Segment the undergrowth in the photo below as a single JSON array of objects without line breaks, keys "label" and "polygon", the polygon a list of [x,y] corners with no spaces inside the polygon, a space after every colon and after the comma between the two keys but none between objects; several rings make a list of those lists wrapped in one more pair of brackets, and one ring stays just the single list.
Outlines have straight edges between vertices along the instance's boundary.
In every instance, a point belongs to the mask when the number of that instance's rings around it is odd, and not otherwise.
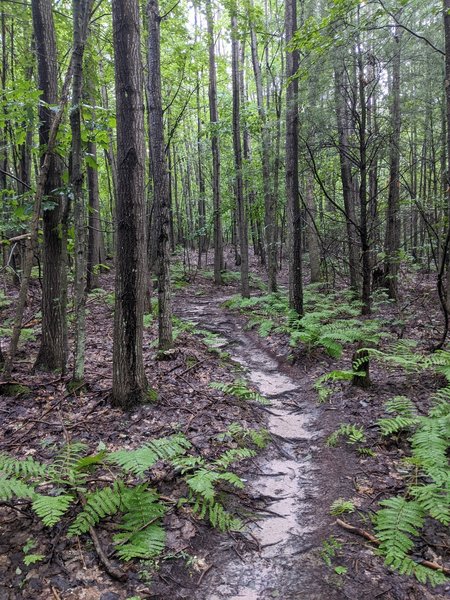
[{"label": "undergrowth", "polygon": [[[224,503],[227,488],[244,488],[244,482],[231,468],[233,464],[254,457],[256,450],[244,446],[229,449],[212,461],[192,453],[192,445],[184,435],[178,433],[170,436],[152,440],[138,448],[109,451],[105,448],[90,454],[85,444],[72,442],[62,447],[50,462],[44,463],[29,457],[21,459],[5,454],[0,454],[0,501],[14,506],[25,501],[45,526],[51,528],[58,524],[63,524],[69,538],[86,534],[105,519],[114,521],[117,533],[112,536],[116,556],[123,560],[155,558],[163,551],[165,543],[164,517],[167,512],[176,509],[193,512],[199,518],[208,520],[212,526],[222,531],[243,529],[243,524],[235,514],[228,511]],[[182,498],[162,498],[157,488],[151,485],[153,468],[161,461],[183,481],[187,495]],[[249,438],[254,447],[261,447],[257,438]]]},{"label": "undergrowth", "polygon": [[302,343],[309,353],[315,348],[322,348],[330,356],[337,359],[341,356],[345,345],[360,342],[377,344],[384,335],[381,329],[381,321],[377,319],[365,320],[360,319],[361,304],[346,293],[322,293],[316,285],[306,286],[304,294],[305,315],[299,319],[297,312],[289,308],[287,295],[280,293],[244,298],[236,296],[225,302],[225,306],[231,309],[240,311],[249,316],[247,328],[257,328],[259,335],[266,337],[274,332],[288,334],[290,346],[296,348]]},{"label": "undergrowth", "polygon": [[[444,351],[428,354],[417,352],[414,343],[403,341],[386,350],[368,349],[368,358],[380,361],[389,368],[402,368],[409,372],[421,373],[427,371],[444,376],[448,383],[430,397],[431,407],[425,414],[407,396],[396,396],[384,404],[385,415],[376,422],[381,438],[381,443],[386,440],[407,444],[408,452],[406,457],[401,459],[404,488],[402,493],[379,502],[379,509],[372,518],[378,546],[377,552],[384,558],[385,564],[403,574],[414,575],[419,582],[437,585],[448,581],[439,563],[435,562],[433,568],[419,558],[420,539],[428,537],[426,533],[438,526],[446,528],[450,525],[450,469],[449,462],[450,440],[450,352]],[[328,443],[333,446],[342,435],[351,443],[364,442],[365,438],[364,430],[356,425],[343,425],[329,438]]]}]

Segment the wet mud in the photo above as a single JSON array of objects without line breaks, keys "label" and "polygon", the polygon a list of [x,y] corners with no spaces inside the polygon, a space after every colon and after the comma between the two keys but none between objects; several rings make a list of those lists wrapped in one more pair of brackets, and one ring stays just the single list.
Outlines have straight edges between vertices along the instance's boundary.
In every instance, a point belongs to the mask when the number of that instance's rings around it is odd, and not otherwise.
[{"label": "wet mud", "polygon": [[213,600],[261,600],[267,598],[322,598],[322,593],[313,589],[318,583],[311,578],[314,569],[310,569],[308,577],[302,570],[302,555],[309,553],[315,545],[315,532],[318,522],[316,513],[317,499],[320,495],[316,470],[311,453],[319,433],[317,407],[305,398],[301,380],[290,374],[280,362],[258,343],[258,339],[245,329],[233,315],[227,315],[221,307],[226,298],[218,297],[211,299],[195,299],[195,303],[184,304],[178,315],[220,336],[219,344],[230,354],[232,360],[243,368],[247,380],[270,401],[267,411],[267,427],[273,439],[272,447],[259,458],[260,474],[248,481],[250,493],[255,497],[264,498],[268,509],[267,517],[251,523],[247,533],[259,542],[259,551],[237,556],[220,565],[220,569],[213,569],[198,593],[195,598]]}]

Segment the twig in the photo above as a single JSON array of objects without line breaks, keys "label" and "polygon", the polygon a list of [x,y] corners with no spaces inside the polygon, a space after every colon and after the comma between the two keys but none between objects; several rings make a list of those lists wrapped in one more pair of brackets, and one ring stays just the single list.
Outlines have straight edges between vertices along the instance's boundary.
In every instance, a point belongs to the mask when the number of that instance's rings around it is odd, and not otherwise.
[{"label": "twig", "polygon": [[215,565],[213,564],[211,564],[203,571],[199,578],[197,582],[197,586],[200,586],[205,576]]},{"label": "twig", "polygon": [[114,579],[121,581],[125,581],[127,577],[126,573],[119,568],[113,566],[107,557],[101,545],[97,535],[92,525],[89,530],[90,535],[92,540],[99,559],[108,574]]},{"label": "twig", "polygon": [[61,596],[59,594],[57,590],[54,586],[51,586],[51,590],[53,595],[55,599],[56,600],[61,600]]},{"label": "twig", "polygon": [[192,370],[199,366],[201,364],[208,360],[207,358],[204,359],[197,362],[193,365],[186,369],[182,372],[178,374],[175,375],[176,378],[181,377]]},{"label": "twig", "polygon": [[[341,520],[342,519],[337,519],[336,522],[339,526],[366,539],[378,547],[380,545],[380,541],[374,536],[370,533],[364,530],[357,527],[353,526],[346,522]],[[450,568],[448,568],[435,562],[421,559],[419,563],[426,567],[436,571],[440,571],[446,575],[450,575]]]}]

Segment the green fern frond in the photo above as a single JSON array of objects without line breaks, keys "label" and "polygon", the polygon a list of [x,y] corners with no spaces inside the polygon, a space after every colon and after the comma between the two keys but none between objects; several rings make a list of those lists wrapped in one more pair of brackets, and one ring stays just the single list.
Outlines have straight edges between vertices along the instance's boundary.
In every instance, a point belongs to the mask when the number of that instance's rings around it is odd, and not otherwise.
[{"label": "green fern frond", "polygon": [[342,423],[339,428],[328,437],[326,441],[326,445],[330,447],[336,446],[340,439],[342,437],[346,438],[347,443],[351,445],[362,443],[366,443],[366,438],[363,426],[359,426],[354,424]]},{"label": "green fern frond", "polygon": [[402,396],[397,396],[385,402],[384,407],[387,412],[391,414],[396,414],[401,415],[407,417],[413,417],[417,416],[417,412],[416,408],[414,404],[408,397]]},{"label": "green fern frond", "polygon": [[186,483],[194,494],[198,494],[207,500],[213,500],[215,493],[215,489],[214,485],[220,478],[220,473],[203,468],[200,468],[193,474],[186,476]]},{"label": "green fern frond", "polygon": [[433,587],[444,584],[444,583],[448,582],[448,579],[443,572],[434,570],[419,564],[414,564],[414,576],[420,583],[425,584],[429,583]]},{"label": "green fern frond", "polygon": [[[134,559],[148,560],[160,555],[163,551],[165,546],[166,534],[164,528],[159,524],[152,524],[141,531],[135,533],[125,544],[121,545],[117,548],[116,553],[121,560],[128,561]],[[113,540],[121,544],[123,539],[128,539],[126,534],[116,534]]]},{"label": "green fern frond", "polygon": [[208,500],[202,497],[198,497],[192,508],[193,512],[201,519],[208,519],[212,526],[222,531],[240,531],[244,528],[242,521],[228,512],[220,502]]},{"label": "green fern frond", "polygon": [[56,483],[75,485],[82,483],[84,480],[84,476],[79,470],[78,465],[84,454],[87,448],[86,444],[78,442],[74,442],[65,445],[53,460],[51,465],[47,470],[47,478]]},{"label": "green fern frond", "polygon": [[74,499],[72,495],[47,496],[36,494],[34,497],[32,504],[32,508],[46,526],[51,527],[60,521],[62,517],[68,510]]},{"label": "green fern frond", "polygon": [[34,488],[32,486],[25,483],[19,479],[12,477],[5,478],[7,477],[0,476],[0,500],[4,501],[8,501],[15,497],[20,499],[24,498],[29,499],[33,498],[35,494]]},{"label": "green fern frond", "polygon": [[391,418],[383,418],[378,420],[377,424],[380,430],[382,436],[386,437],[403,430],[409,429],[417,424],[419,419],[416,417],[408,417],[399,415]]},{"label": "green fern frond", "polygon": [[411,438],[412,453],[416,463],[420,465],[427,475],[433,478],[436,483],[441,483],[448,479],[448,460],[447,453],[450,442],[450,416],[435,418],[422,418],[416,431]]},{"label": "green fern frond", "polygon": [[338,370],[334,370],[321,376],[316,379],[313,387],[318,394],[318,399],[320,403],[326,402],[332,393],[332,389],[325,384],[333,383],[339,381],[347,381],[352,380],[355,375],[354,371]]},{"label": "green fern frond", "polygon": [[228,384],[221,382],[211,382],[210,387],[218,390],[226,394],[248,401],[255,401],[261,404],[266,405],[271,403],[263,395],[249,387],[245,381],[241,380],[236,380],[234,383]]},{"label": "green fern frond", "polygon": [[159,460],[170,460],[185,453],[191,446],[186,437],[181,434],[176,434],[171,436],[154,440],[135,450],[119,450],[112,453],[108,456],[108,461],[119,466],[126,472],[141,476]]},{"label": "green fern frond", "polygon": [[230,467],[233,463],[251,458],[255,456],[256,452],[248,448],[238,448],[234,449],[231,449],[223,453],[218,459],[214,461],[213,465],[219,468],[224,470]]},{"label": "green fern frond", "polygon": [[36,461],[30,457],[23,459],[18,459],[10,456],[4,453],[0,453],[0,472],[6,476],[12,476],[26,478],[43,477],[47,471],[47,467]]},{"label": "green fern frond", "polygon": [[114,541],[117,546],[116,553],[124,560],[129,560],[133,558],[148,559],[158,555],[162,552],[165,544],[165,533],[159,521],[166,512],[166,508],[159,500],[159,496],[155,491],[147,489],[147,485],[143,484],[126,490],[123,496],[124,512],[119,528],[122,531],[114,536]]},{"label": "green fern frond", "polygon": [[119,481],[114,483],[113,487],[107,487],[97,490],[86,495],[86,504],[68,530],[68,537],[88,532],[91,526],[96,526],[104,517],[111,516],[124,509],[124,500],[125,488],[122,482]]},{"label": "green fern frond", "polygon": [[400,567],[404,562],[407,554],[412,550],[414,543],[410,536],[418,536],[423,526],[423,519],[424,515],[423,510],[419,503],[414,501],[407,501],[402,497],[396,496],[380,502],[380,504],[383,508],[376,513],[375,522],[375,527],[378,538],[380,542],[380,551],[385,558],[385,563],[396,569],[400,569]]},{"label": "green fern frond", "polygon": [[426,485],[422,485],[412,486],[409,490],[410,493],[421,506],[426,513],[446,526],[450,524],[450,490],[442,488],[442,487],[436,484],[428,484]]},{"label": "green fern frond", "polygon": [[206,465],[206,462],[204,458],[197,456],[183,456],[181,457],[176,457],[171,460],[171,464],[177,469],[179,469],[182,475],[189,471],[202,466]]},{"label": "green fern frond", "polygon": [[220,439],[224,439],[228,434],[232,438],[240,443],[246,443],[249,439],[258,449],[262,449],[267,446],[270,436],[268,430],[263,428],[257,429],[246,428],[238,423],[231,423],[226,432],[220,435]]}]

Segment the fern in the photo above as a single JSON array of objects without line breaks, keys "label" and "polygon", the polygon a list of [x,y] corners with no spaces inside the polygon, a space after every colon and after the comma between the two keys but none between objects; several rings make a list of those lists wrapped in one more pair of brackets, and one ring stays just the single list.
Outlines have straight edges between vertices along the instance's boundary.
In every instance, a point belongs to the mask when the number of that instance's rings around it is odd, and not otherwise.
[{"label": "fern", "polygon": [[[164,549],[166,536],[165,531],[161,525],[153,524],[143,530],[135,533],[127,543],[119,548],[116,553],[123,560],[128,561],[135,558],[147,560],[158,556]],[[117,540],[120,533],[113,537]]]},{"label": "fern", "polygon": [[240,448],[236,449],[231,449],[222,454],[213,464],[214,466],[224,470],[230,467],[233,463],[247,459],[255,456],[255,451],[247,448]]},{"label": "fern", "polygon": [[[244,488],[244,481],[235,473],[229,469],[233,463],[253,457],[255,451],[245,447],[229,449],[208,463],[202,456],[186,456],[186,451],[192,447],[188,439],[180,433],[169,437],[153,440],[135,450],[121,450],[110,453],[105,449],[95,454],[86,455],[86,445],[79,443],[69,444],[63,447],[49,466],[45,466],[30,458],[19,460],[5,454],[0,454],[0,500],[7,501],[17,498],[30,500],[32,509],[45,525],[51,527],[65,518],[70,508],[76,505],[76,499],[81,497],[83,505],[67,529],[69,537],[84,534],[103,520],[120,517],[119,532],[113,536],[117,555],[123,560],[140,559],[147,560],[160,554],[164,550],[165,536],[162,519],[167,509],[156,491],[149,489],[146,483],[139,482],[132,485],[126,479],[127,474],[140,479],[158,460],[166,460],[181,474],[189,490],[189,501],[195,513],[204,517],[214,526],[222,530],[239,530],[243,525],[236,517],[227,511],[218,497],[223,491],[224,484],[240,489]],[[106,463],[116,466],[117,479],[112,486],[86,491],[88,471],[100,467]],[[262,433],[241,428],[241,432],[250,437],[256,445],[263,438]],[[50,496],[38,493],[40,486],[51,487]],[[256,392],[247,388],[247,393],[255,397]]]},{"label": "fern", "polygon": [[352,501],[347,500],[340,498],[333,502],[330,508],[330,515],[337,516],[346,513],[351,513],[355,511],[355,506]]},{"label": "fern", "polygon": [[362,443],[366,443],[366,438],[363,426],[358,426],[354,424],[341,424],[339,428],[332,434],[327,438],[326,445],[332,447],[337,445],[341,437],[346,438],[347,443],[351,445]]},{"label": "fern", "polygon": [[201,519],[208,519],[212,526],[222,531],[241,531],[243,528],[243,524],[241,520],[237,518],[227,511],[221,503],[216,501],[209,501],[202,497],[197,497],[197,498],[192,508],[193,512]]},{"label": "fern", "polygon": [[45,475],[47,468],[43,465],[32,458],[28,457],[25,459],[17,459],[0,452],[0,471],[3,475],[19,477],[25,478],[42,477]]},{"label": "fern", "polygon": [[172,436],[151,441],[136,450],[121,450],[111,453],[108,458],[108,461],[119,466],[126,472],[141,476],[159,460],[168,460],[183,454],[189,449],[191,445],[187,438],[181,434],[176,434]]},{"label": "fern", "polygon": [[73,496],[69,495],[51,496],[47,496],[36,494],[34,497],[32,504],[32,508],[46,526],[51,527],[60,521],[62,516],[65,514],[74,500]]},{"label": "fern", "polygon": [[414,405],[409,398],[402,396],[397,396],[385,403],[384,407],[387,413],[394,414],[393,417],[378,419],[377,424],[380,429],[382,436],[386,437],[399,432],[405,429],[409,429],[416,425],[419,421],[416,409]]},{"label": "fern", "polygon": [[123,494],[124,514],[118,529],[122,531],[114,536],[114,541],[117,545],[116,551],[119,557],[124,560],[129,560],[133,558],[148,559],[160,554],[164,548],[165,542],[165,533],[159,521],[167,510],[160,501],[157,493],[147,489],[146,485],[139,485],[127,491]]},{"label": "fern", "polygon": [[250,388],[244,380],[237,380],[231,384],[227,384],[220,382],[211,382],[210,387],[231,396],[248,401],[255,401],[266,406],[271,403],[262,395],[258,392]]},{"label": "fern", "polygon": [[124,504],[123,497],[125,492],[125,488],[122,482],[119,481],[114,483],[114,487],[106,487],[90,493],[86,496],[86,502],[84,507],[68,530],[68,536],[78,535],[88,532],[90,528],[94,526],[107,516],[112,516],[124,508]]},{"label": "fern", "polygon": [[84,443],[75,442],[65,445],[53,460],[51,465],[47,472],[47,478],[56,483],[74,485],[83,483],[84,477],[80,472],[79,463],[86,451],[87,447]]},{"label": "fern", "polygon": [[339,370],[334,370],[317,378],[314,384],[314,388],[318,395],[318,399],[320,403],[326,402],[332,393],[332,389],[325,384],[333,383],[337,381],[346,381],[351,380],[356,375],[353,371]]},{"label": "fern", "polygon": [[207,463],[204,459],[187,457],[176,459],[172,462],[183,473],[190,492],[189,499],[193,506],[193,511],[201,518],[208,518],[212,525],[222,530],[238,530],[242,529],[242,523],[227,511],[217,499],[217,487],[222,481],[239,489],[244,488],[244,482],[236,473],[227,470],[233,463],[253,457],[256,452],[247,448],[229,449],[211,463]]},{"label": "fern", "polygon": [[260,450],[266,447],[270,437],[270,435],[267,429],[254,429],[246,428],[237,423],[231,423],[228,428],[227,431],[219,435],[219,439],[223,440],[227,435],[242,444],[243,444],[249,441]]},{"label": "fern", "polygon": [[421,419],[419,427],[412,437],[411,442],[413,458],[414,462],[420,466],[428,476],[432,478],[436,483],[442,484],[449,480],[449,469],[447,453],[450,443],[450,416],[435,418],[425,418]]},{"label": "fern", "polygon": [[29,499],[33,498],[35,494],[34,487],[30,486],[19,479],[12,477],[7,478],[0,475],[0,500],[4,501],[8,501],[15,497],[21,499]]},{"label": "fern", "polygon": [[420,505],[414,501],[408,501],[398,496],[379,502],[383,508],[377,512],[375,520],[375,527],[380,544],[380,550],[385,557],[386,564],[392,566],[397,569],[401,570],[407,555],[413,549],[414,543],[410,536],[419,536],[419,531],[423,526],[423,520],[424,514]]},{"label": "fern", "polygon": [[420,485],[412,486],[409,490],[409,492],[425,511],[433,518],[437,520],[447,527],[450,523],[450,487],[444,488],[436,484],[428,484],[426,485]]}]

